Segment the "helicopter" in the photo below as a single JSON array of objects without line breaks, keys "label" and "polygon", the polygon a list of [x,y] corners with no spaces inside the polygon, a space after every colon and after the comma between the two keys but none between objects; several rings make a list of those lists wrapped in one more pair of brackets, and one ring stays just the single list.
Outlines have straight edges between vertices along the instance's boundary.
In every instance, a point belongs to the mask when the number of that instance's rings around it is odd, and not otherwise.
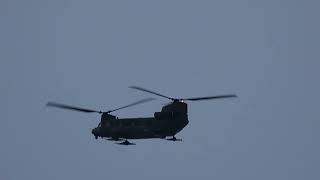
[{"label": "helicopter", "polygon": [[99,111],[53,102],[48,102],[47,106],[89,113],[97,113],[101,114],[101,119],[97,127],[93,128],[91,132],[94,135],[95,139],[102,138],[111,141],[116,141],[116,144],[123,145],[135,145],[135,143],[129,142],[129,139],[147,139],[158,138],[170,141],[183,141],[174,136],[187,126],[189,122],[188,117],[188,107],[185,101],[194,101],[209,100],[227,98],[234,98],[238,96],[234,94],[228,94],[224,95],[189,98],[174,98],[137,86],[130,86],[130,88],[165,98],[171,100],[171,102],[163,106],[160,112],[155,112],[153,117],[131,118],[119,118],[116,116],[109,114],[111,113],[126,108],[154,100],[154,98],[148,98],[108,111]]}]

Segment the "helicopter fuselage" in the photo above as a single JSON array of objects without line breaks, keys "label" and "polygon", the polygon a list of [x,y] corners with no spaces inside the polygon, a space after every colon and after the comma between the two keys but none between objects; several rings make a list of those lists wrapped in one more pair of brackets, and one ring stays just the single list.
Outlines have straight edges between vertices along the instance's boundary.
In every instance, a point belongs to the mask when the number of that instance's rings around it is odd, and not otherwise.
[{"label": "helicopter fuselage", "polygon": [[118,118],[114,116],[107,113],[103,113],[101,117],[101,121],[98,126],[92,130],[92,134],[96,137],[116,139],[137,139],[160,138],[164,138],[168,136],[173,136],[179,132],[189,123],[188,119],[187,110],[187,104],[179,101],[175,101],[167,105],[162,108],[161,112],[155,112],[154,117],[132,118]]}]

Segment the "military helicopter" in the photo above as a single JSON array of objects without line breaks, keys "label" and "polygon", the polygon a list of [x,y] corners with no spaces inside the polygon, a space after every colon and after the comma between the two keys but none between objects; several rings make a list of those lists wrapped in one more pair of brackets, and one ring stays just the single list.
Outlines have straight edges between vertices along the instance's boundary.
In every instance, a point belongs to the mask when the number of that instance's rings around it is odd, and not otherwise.
[{"label": "military helicopter", "polygon": [[105,112],[77,107],[53,102],[48,102],[47,105],[48,106],[89,113],[97,113],[101,114],[101,120],[97,127],[91,131],[96,139],[99,137],[112,141],[122,141],[116,144],[125,145],[136,145],[128,141],[128,139],[142,139],[159,138],[171,141],[182,141],[174,136],[189,124],[188,117],[188,109],[185,101],[194,101],[207,100],[238,97],[234,94],[191,98],[175,98],[163,95],[159,93],[135,86],[130,86],[129,88],[149,93],[171,100],[172,102],[163,106],[160,112],[155,112],[154,117],[132,118],[119,118],[110,114],[110,113],[139,104],[154,100],[154,98],[148,98],[111,110]]}]

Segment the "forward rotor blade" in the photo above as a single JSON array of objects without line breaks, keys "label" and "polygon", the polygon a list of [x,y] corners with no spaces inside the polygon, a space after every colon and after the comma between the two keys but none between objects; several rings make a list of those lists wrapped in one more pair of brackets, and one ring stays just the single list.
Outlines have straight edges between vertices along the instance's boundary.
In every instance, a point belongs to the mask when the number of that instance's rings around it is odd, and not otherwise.
[{"label": "forward rotor blade", "polygon": [[103,112],[99,111],[88,109],[78,107],[67,105],[54,102],[49,102],[48,101],[47,106],[52,107],[60,108],[65,109],[77,111],[89,113],[93,113],[93,112],[97,113],[101,113]]},{"label": "forward rotor blade", "polygon": [[235,98],[238,96],[234,94],[228,94],[230,95],[225,95],[213,96],[203,97],[191,98],[181,99],[184,100],[196,101],[203,100],[210,100],[215,99],[230,98]]},{"label": "forward rotor blade", "polygon": [[178,100],[174,98],[173,98],[160,94],[153,91],[148,90],[137,86],[132,86],[128,87],[130,88],[146,92],[159,96],[169,99],[175,101],[173,100]]},{"label": "forward rotor blade", "polygon": [[147,99],[143,99],[139,101],[132,103],[128,105],[117,108],[113,110],[108,111],[105,113],[110,113],[115,111],[129,107],[140,104],[154,100],[156,98],[145,98]]}]

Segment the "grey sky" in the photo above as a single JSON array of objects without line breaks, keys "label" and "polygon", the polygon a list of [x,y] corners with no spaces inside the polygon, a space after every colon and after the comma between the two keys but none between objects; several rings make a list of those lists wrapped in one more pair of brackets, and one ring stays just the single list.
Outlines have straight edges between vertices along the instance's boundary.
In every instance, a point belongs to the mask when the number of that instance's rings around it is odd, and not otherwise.
[{"label": "grey sky", "polygon": [[[319,114],[320,90],[319,79],[320,17],[318,1],[273,0],[269,1],[240,0],[194,1],[187,0],[181,1],[115,1],[55,0],[1,0],[0,5],[0,90],[0,141],[0,179],[147,179],[230,179],[295,180],[306,179],[315,180],[320,178]],[[234,99],[189,103],[189,126],[176,136],[185,140],[175,143],[159,140],[136,140],[137,146],[131,147],[119,146],[103,140],[95,140],[90,131],[99,121],[100,116],[45,108],[45,103],[50,100],[91,108],[106,110],[151,96],[126,88],[131,85],[137,85],[157,91],[170,96],[186,97],[235,93],[239,95],[239,99]],[[114,113],[120,117],[134,117],[151,116],[166,102],[164,98],[153,102]]]}]

